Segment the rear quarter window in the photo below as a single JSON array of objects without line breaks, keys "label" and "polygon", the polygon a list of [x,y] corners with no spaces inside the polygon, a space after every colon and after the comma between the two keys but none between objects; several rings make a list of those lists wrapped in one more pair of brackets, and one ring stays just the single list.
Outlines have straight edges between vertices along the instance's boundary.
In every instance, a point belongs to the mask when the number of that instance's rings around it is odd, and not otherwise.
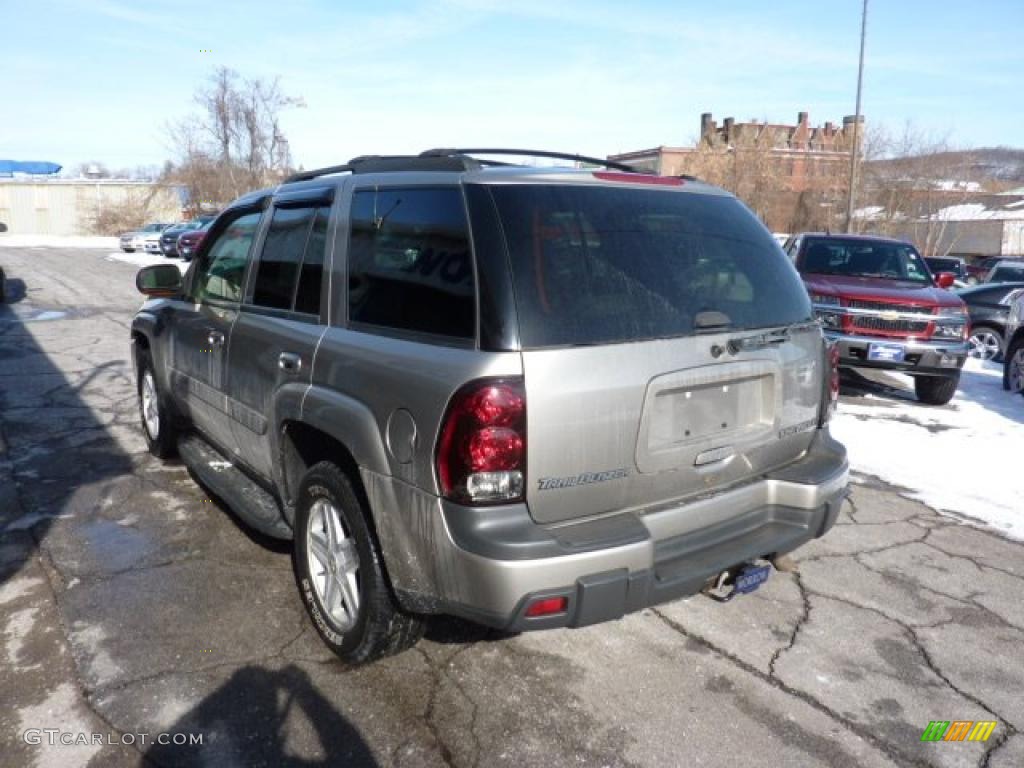
[{"label": "rear quarter window", "polygon": [[464,339],[475,339],[475,281],[464,202],[460,187],[385,189],[356,191],[352,205],[349,259],[349,320],[353,323],[400,331]]}]

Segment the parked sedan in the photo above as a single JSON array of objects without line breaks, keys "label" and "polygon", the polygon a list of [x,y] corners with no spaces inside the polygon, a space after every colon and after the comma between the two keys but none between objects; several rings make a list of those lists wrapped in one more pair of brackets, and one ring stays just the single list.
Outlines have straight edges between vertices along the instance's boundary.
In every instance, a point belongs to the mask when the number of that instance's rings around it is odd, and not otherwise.
[{"label": "parked sedan", "polygon": [[137,230],[120,234],[120,247],[122,251],[131,252],[144,249],[144,238],[148,235],[155,233],[159,233],[169,226],[167,223],[150,223]]},{"label": "parked sedan", "polygon": [[161,233],[160,242],[160,251],[165,257],[172,258],[178,256],[177,246],[177,242],[180,235],[186,232],[203,227],[216,217],[213,215],[202,215],[187,221],[180,222],[168,228]]},{"label": "parked sedan", "polygon": [[182,233],[178,238],[176,246],[178,255],[186,261],[190,261],[202,242],[208,229],[215,219],[212,218],[199,227]]},{"label": "parked sedan", "polygon": [[963,259],[958,257],[950,257],[925,257],[925,261],[930,271],[935,275],[945,271],[953,274],[956,281],[960,281],[966,285],[969,281],[969,274],[965,263]]},{"label": "parked sedan", "polygon": [[1010,305],[1018,289],[1024,288],[1024,282],[1010,283],[984,284],[964,289],[957,292],[967,306],[970,324],[969,355],[977,359],[986,360],[999,360],[1004,353],[1004,337]]},{"label": "parked sedan", "polygon": [[977,284],[984,281],[986,276],[1000,259],[997,257],[984,257],[971,262],[966,263],[966,268],[968,276],[967,282],[971,284]]},{"label": "parked sedan", "polygon": [[985,278],[984,283],[1003,283],[1024,281],[1024,259],[1005,259],[997,262]]}]

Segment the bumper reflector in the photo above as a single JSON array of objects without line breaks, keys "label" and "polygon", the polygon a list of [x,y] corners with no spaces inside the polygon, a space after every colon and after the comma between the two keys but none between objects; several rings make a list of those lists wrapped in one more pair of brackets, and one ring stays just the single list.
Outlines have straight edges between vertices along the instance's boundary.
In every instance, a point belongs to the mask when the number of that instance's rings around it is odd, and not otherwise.
[{"label": "bumper reflector", "polygon": [[568,605],[568,598],[564,596],[559,597],[545,598],[534,601],[527,609],[525,613],[526,617],[535,617],[552,615],[566,612]]}]

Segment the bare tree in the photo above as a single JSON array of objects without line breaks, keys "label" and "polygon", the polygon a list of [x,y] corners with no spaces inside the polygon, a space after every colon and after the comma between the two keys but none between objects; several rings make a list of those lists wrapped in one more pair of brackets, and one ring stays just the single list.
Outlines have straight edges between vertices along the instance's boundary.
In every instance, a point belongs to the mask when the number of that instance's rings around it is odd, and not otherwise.
[{"label": "bare tree", "polygon": [[291,161],[288,144],[280,123],[280,114],[286,109],[306,106],[301,97],[287,96],[281,89],[278,80],[246,79],[233,70],[221,66],[214,72],[206,85],[197,90],[194,99],[199,113],[167,126],[167,134],[178,160],[164,175],[166,181],[185,185],[196,208],[218,207],[248,190],[278,182],[291,171]]},{"label": "bare tree", "polygon": [[856,228],[861,231],[868,229],[880,233],[911,238],[925,256],[941,256],[953,251],[959,235],[950,226],[956,206],[966,203],[982,190],[970,153],[951,152],[947,137],[933,137],[908,123],[897,135],[879,129],[862,170],[863,185],[859,210],[855,215]]},{"label": "bare tree", "polygon": [[772,126],[744,124],[743,128],[727,139],[721,134],[711,134],[702,138],[688,160],[686,172],[732,192],[742,199],[762,220],[769,221],[778,200],[778,194],[784,185],[782,161],[775,152],[782,137],[777,136]]}]

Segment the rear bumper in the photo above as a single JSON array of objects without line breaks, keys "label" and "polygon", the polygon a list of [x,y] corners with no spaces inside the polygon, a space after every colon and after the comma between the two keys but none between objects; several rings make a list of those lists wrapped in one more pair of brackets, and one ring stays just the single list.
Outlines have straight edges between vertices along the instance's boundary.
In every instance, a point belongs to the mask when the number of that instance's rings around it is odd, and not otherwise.
[{"label": "rear bumper", "polygon": [[[434,535],[428,556],[436,565],[435,593],[428,602],[432,610],[459,615],[483,624],[518,631],[566,626],[578,627],[618,618],[629,612],[698,592],[720,572],[750,559],[789,552],[833,527],[849,482],[845,448],[820,429],[806,457],[753,483],[689,503],[672,505],[639,514],[627,513],[567,526],[547,527],[533,523],[524,504],[480,510],[440,502],[443,530]],[[538,598],[566,597],[566,612],[538,618],[525,616],[527,606]],[[423,601],[408,595],[407,605],[424,607]],[[404,595],[398,579],[396,583],[400,598]]]},{"label": "rear bumper", "polygon": [[[962,368],[968,354],[969,346],[967,342],[955,340],[934,341],[850,335],[827,331],[825,337],[838,346],[841,366],[846,366],[884,369],[933,375],[953,375]],[[868,360],[868,348],[871,343],[881,343],[897,345],[903,348],[903,362],[888,361]]]}]

